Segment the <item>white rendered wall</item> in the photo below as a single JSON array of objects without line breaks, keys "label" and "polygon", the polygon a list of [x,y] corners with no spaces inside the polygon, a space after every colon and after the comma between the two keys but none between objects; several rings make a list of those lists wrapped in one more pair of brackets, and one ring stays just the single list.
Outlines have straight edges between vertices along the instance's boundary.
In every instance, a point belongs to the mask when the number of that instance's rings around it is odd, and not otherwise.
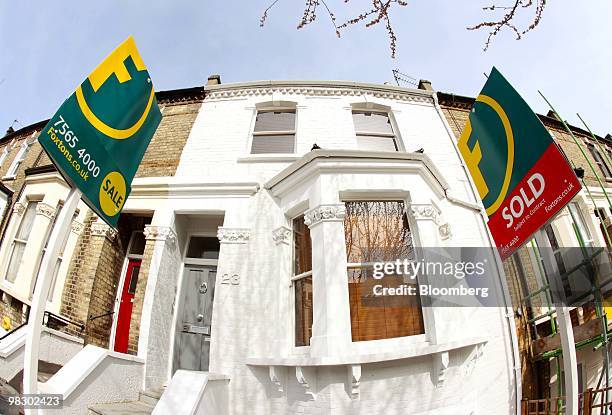
[{"label": "white rendered wall", "polygon": [[[420,162],[406,162],[420,171],[387,173],[373,170],[315,173],[295,182],[293,187],[278,194],[264,188],[266,182],[290,164],[308,152],[315,141],[323,149],[357,150],[350,105],[374,105],[389,107],[404,149],[411,151],[422,148],[449,187],[453,197],[474,204],[467,177],[443,123],[427,93],[412,92],[398,93],[389,88],[335,86],[327,84],[319,87],[262,87],[253,92],[246,85],[241,92],[222,93],[224,86],[213,88],[202,106],[184,149],[174,182],[203,185],[213,183],[261,183],[260,189],[251,197],[230,196],[221,194],[169,196],[163,207],[167,217],[166,226],[171,226],[173,213],[205,214],[215,211],[224,211],[226,234],[241,230],[239,239],[222,238],[213,313],[210,371],[229,376],[229,400],[231,414],[344,414],[397,414],[414,413],[449,414],[510,413],[514,405],[514,376],[512,370],[512,347],[503,310],[494,308],[436,310],[429,318],[425,336],[354,343],[348,338],[340,339],[347,354],[357,359],[364,354],[409,349],[417,344],[438,345],[461,339],[484,337],[486,345],[476,353],[473,347],[450,349],[446,380],[440,383],[434,369],[434,354],[362,365],[358,397],[351,396],[346,365],[308,366],[303,370],[308,386],[298,383],[295,366],[284,366],[276,372],[282,391],[270,380],[270,366],[246,363],[251,358],[286,359],[311,356],[312,349],[293,347],[293,318],[291,278],[291,248],[273,239],[273,231],[289,224],[292,216],[326,203],[341,204],[339,193],[347,190],[396,191],[409,195],[411,203],[434,206],[451,230],[451,237],[441,240],[437,224],[426,218],[415,224],[422,244],[454,246],[490,246],[486,231],[477,211],[449,201],[434,185]],[[297,109],[297,150],[294,156],[249,156],[250,137],[257,104],[294,101]],[[159,319],[169,317],[143,314],[143,325],[159,325]],[[334,324],[333,315],[315,319],[330,327]],[[342,227],[337,225],[330,235],[332,241]],[[339,354],[322,347],[317,353]],[[348,309],[337,309],[337,314],[346,316]],[[179,241],[185,236],[177,229]]]}]

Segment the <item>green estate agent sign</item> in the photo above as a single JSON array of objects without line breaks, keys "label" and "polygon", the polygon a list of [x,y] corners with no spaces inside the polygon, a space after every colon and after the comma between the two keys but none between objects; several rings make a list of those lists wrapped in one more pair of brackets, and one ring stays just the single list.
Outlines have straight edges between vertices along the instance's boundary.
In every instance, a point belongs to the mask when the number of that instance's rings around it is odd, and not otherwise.
[{"label": "green estate agent sign", "polygon": [[153,86],[147,70],[131,36],[102,62],[62,105],[46,126],[38,140],[63,175],[71,184],[82,191],[84,200],[102,218],[112,226],[116,225],[121,210],[130,192],[130,185],[150,141],[161,120],[161,113],[158,107]]},{"label": "green estate agent sign", "polygon": [[502,258],[508,257],[561,210],[581,190],[581,185],[569,164],[538,117],[499,71],[494,68],[475,102],[464,130],[458,142],[458,146],[473,179],[489,218],[488,226],[499,248]]}]

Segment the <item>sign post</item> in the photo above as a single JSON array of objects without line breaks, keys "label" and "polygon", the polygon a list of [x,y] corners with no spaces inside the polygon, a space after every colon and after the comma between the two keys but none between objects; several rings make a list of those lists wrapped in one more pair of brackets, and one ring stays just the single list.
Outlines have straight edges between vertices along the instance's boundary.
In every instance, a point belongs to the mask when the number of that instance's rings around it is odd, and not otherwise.
[{"label": "sign post", "polygon": [[[518,93],[494,67],[476,101],[458,143],[458,147],[468,167],[488,216],[488,225],[502,259],[507,258],[535,234],[549,276],[551,289],[561,292],[558,270],[550,249],[550,243],[541,228],[555,216],[581,189],[580,183],[564,155],[560,151],[546,128]],[[577,366],[573,331],[567,305],[557,301],[555,307],[559,324],[565,375],[567,414],[578,415]]]},{"label": "sign post", "polygon": [[[44,254],[32,299],[27,330],[24,363],[23,390],[25,394],[37,394],[38,353],[44,313],[53,274],[54,264],[62,245],[69,232],[74,213],[81,198],[101,218],[112,227],[116,227],[119,215],[130,192],[130,185],[151,139],[161,120],[161,113],[158,107],[152,82],[132,37],[129,37],[102,62],[61,106],[41,132],[38,140],[71,188],[68,196],[51,233],[47,249]],[[28,414],[36,413],[34,409],[25,409]]]}]

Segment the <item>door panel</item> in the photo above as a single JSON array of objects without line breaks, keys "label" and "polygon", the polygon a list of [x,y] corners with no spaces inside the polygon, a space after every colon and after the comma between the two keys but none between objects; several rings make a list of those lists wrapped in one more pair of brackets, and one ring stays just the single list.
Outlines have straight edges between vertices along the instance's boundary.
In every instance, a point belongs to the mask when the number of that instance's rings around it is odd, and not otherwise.
[{"label": "door panel", "polygon": [[129,340],[130,325],[133,307],[134,298],[135,294],[141,265],[141,259],[129,259],[123,286],[117,321],[114,348],[116,352],[127,353]]},{"label": "door panel", "polygon": [[174,371],[180,369],[202,371],[208,371],[211,326],[216,272],[216,268],[208,266],[186,266],[183,277],[180,301],[178,309],[178,324],[175,341]]}]

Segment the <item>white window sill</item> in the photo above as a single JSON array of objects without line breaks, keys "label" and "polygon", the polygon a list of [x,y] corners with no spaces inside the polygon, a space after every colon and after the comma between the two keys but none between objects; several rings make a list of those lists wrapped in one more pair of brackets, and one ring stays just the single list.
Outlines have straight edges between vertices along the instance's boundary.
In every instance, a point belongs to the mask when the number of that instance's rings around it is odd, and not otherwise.
[{"label": "white window sill", "polygon": [[246,365],[268,367],[269,379],[278,392],[282,392],[288,388],[289,383],[288,376],[294,376],[297,381],[304,389],[304,393],[316,400],[317,381],[316,366],[344,366],[347,373],[347,390],[352,398],[357,398],[360,394],[360,384],[363,364],[397,360],[428,356],[431,360],[431,376],[433,384],[438,388],[443,385],[447,377],[446,373],[450,365],[450,351],[466,348],[470,348],[469,357],[461,369],[469,374],[474,369],[475,363],[482,354],[482,350],[487,342],[486,338],[472,338],[436,345],[431,345],[427,342],[419,343],[407,348],[385,353],[357,354],[350,352],[342,356],[324,357],[315,358],[311,357],[272,357],[246,358]]},{"label": "white window sill", "polygon": [[12,175],[10,176],[6,176],[2,177],[2,180],[14,180],[16,177],[16,175]]},{"label": "white window sill", "polygon": [[17,291],[14,283],[10,283],[9,281],[5,280],[3,280],[1,284],[0,289],[10,296],[25,304],[29,306],[31,305],[31,301],[30,300],[25,298],[20,294]]},{"label": "white window sill", "polygon": [[293,154],[251,154],[237,159],[238,163],[255,163],[262,162],[266,163],[273,162],[293,162],[299,159],[300,156]]},{"label": "white window sill", "polygon": [[467,347],[483,345],[487,343],[487,339],[483,337],[479,337],[460,340],[436,345],[432,345],[427,342],[415,344],[397,351],[388,352],[360,353],[348,352],[342,356],[320,357],[306,357],[298,356],[276,357],[251,357],[246,359],[246,364],[254,366],[336,366],[373,363],[412,358],[437,354]]}]

